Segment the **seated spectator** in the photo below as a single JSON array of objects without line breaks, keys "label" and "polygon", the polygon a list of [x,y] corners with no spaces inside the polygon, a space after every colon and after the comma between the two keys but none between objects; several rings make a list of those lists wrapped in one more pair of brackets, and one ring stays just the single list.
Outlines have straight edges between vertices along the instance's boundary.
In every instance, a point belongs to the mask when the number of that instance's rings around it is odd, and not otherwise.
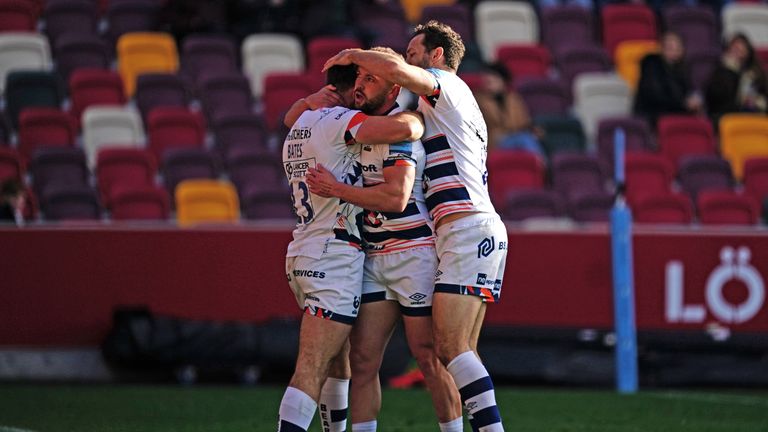
[{"label": "seated spectator", "polygon": [[520,149],[543,154],[536,131],[532,123],[529,111],[522,97],[511,87],[512,77],[508,70],[502,65],[495,64],[489,66],[484,72],[485,81],[483,88],[476,90],[474,94],[487,126],[488,134],[488,149],[500,148],[505,149]]},{"label": "seated spectator", "polygon": [[713,117],[714,125],[718,124],[719,117],[730,112],[756,112],[765,113],[768,108],[768,82],[765,71],[761,67],[751,44],[747,37],[743,34],[737,34],[728,41],[720,63],[714,70],[709,80],[706,90],[706,101],[709,114]]},{"label": "seated spectator", "polygon": [[657,118],[662,115],[672,113],[700,113],[703,108],[703,102],[701,96],[697,93],[692,91],[687,68],[684,59],[684,48],[682,39],[678,34],[671,32],[665,32],[661,39],[661,52],[657,54],[650,54],[643,58],[640,68],[640,77],[634,103],[634,110],[635,114],[646,118],[651,124],[655,125]]},{"label": "seated spectator", "polygon": [[10,222],[20,226],[24,224],[25,190],[24,186],[18,179],[8,179],[1,184],[0,189],[0,223],[6,223]]}]

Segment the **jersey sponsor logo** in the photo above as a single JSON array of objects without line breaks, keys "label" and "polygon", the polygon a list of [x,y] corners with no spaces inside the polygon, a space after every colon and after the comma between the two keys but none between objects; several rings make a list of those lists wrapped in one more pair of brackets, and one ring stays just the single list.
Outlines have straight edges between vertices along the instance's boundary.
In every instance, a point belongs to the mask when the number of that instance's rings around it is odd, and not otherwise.
[{"label": "jersey sponsor logo", "polygon": [[360,166],[363,172],[378,172],[378,170],[375,164],[363,165],[361,164]]},{"label": "jersey sponsor logo", "polygon": [[313,278],[324,279],[327,273],[320,271],[308,270],[294,269],[292,274],[296,277],[300,277]]},{"label": "jersey sponsor logo", "polygon": [[481,241],[477,246],[478,251],[477,252],[477,258],[487,257],[493,252],[495,248],[495,244],[494,237],[489,237],[491,238],[486,238]]},{"label": "jersey sponsor logo", "polygon": [[286,140],[308,140],[311,136],[311,128],[307,127],[303,127],[301,128],[296,128],[291,130],[286,136]]},{"label": "jersey sponsor logo", "polygon": [[288,159],[294,159],[302,157],[303,155],[302,147],[303,143],[292,143],[290,144],[286,144],[286,155]]},{"label": "jersey sponsor logo", "polygon": [[306,172],[308,168],[315,165],[314,159],[305,159],[286,162],[284,166],[286,173],[289,178],[302,178],[306,176]]}]

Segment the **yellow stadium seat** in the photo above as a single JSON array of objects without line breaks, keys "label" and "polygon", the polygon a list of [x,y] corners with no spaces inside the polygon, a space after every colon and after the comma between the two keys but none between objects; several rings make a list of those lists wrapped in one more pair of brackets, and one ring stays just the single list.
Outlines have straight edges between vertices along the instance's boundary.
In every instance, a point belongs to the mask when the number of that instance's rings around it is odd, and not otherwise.
[{"label": "yellow stadium seat", "polygon": [[117,43],[118,70],[124,82],[126,96],[131,97],[134,92],[137,78],[140,74],[153,72],[164,73],[175,73],[178,69],[178,54],[174,39],[167,33],[136,32],[127,33],[120,37]]},{"label": "yellow stadium seat", "polygon": [[450,5],[456,3],[456,0],[399,0],[404,10],[405,16],[408,21],[412,23],[418,23],[421,17],[423,8],[427,6]]},{"label": "yellow stadium seat", "polygon": [[768,156],[768,117],[761,114],[728,114],[721,117],[719,124],[721,152],[724,158],[729,161],[735,177],[738,181],[742,179],[744,170],[744,164],[746,160],[755,157],[763,157]]},{"label": "yellow stadium seat", "polygon": [[233,184],[227,181],[204,179],[189,179],[179,183],[175,191],[175,198],[178,224],[183,225],[189,225],[208,222],[237,222],[240,216],[237,192]]},{"label": "yellow stadium seat", "polygon": [[642,59],[649,54],[659,52],[659,45],[657,41],[651,40],[630,40],[621,42],[617,46],[614,59],[618,75],[622,77],[627,83],[632,91],[636,90],[640,75],[640,67]]}]

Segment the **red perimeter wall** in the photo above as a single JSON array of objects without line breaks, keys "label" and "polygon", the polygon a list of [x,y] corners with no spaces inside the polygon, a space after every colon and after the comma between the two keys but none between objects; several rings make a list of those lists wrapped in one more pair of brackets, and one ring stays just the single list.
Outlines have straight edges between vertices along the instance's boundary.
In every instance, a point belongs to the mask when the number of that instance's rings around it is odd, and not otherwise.
[{"label": "red perimeter wall", "polygon": [[[90,346],[99,344],[109,329],[113,306],[146,304],[155,312],[202,319],[260,321],[279,316],[299,316],[299,311],[287,286],[284,270],[284,252],[291,235],[288,228],[272,229],[254,226],[183,229],[172,227],[82,227],[74,226],[54,227],[0,228],[0,346]],[[639,227],[634,235],[635,282],[638,326],[641,330],[703,329],[715,323],[737,332],[768,332],[765,280],[768,276],[768,232],[752,230],[714,231],[691,229],[656,231]],[[509,250],[501,303],[489,307],[486,323],[507,325],[605,329],[612,326],[612,309],[609,237],[605,226],[576,231],[535,232],[509,229]],[[749,260],[722,268],[720,254],[726,247],[749,250]],[[666,279],[670,262],[679,269],[677,282]],[[709,290],[721,299],[707,300],[707,281],[718,286]],[[721,278],[711,278],[719,267]]]}]

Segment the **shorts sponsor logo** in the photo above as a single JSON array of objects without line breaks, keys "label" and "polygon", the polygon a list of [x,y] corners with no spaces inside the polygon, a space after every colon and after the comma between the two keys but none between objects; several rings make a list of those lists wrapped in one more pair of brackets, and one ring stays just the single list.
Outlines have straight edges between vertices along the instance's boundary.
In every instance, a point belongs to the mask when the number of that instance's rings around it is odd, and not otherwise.
[{"label": "shorts sponsor logo", "polygon": [[326,274],[325,272],[309,270],[305,270],[295,269],[293,272],[293,276],[298,277],[312,278],[323,279],[325,278]]},{"label": "shorts sponsor logo", "polygon": [[487,280],[487,275],[483,273],[478,273],[477,279],[476,283],[478,284],[476,285],[485,285]]},{"label": "shorts sponsor logo", "polygon": [[437,270],[435,274],[435,277],[438,278],[443,274],[443,272],[439,270]]},{"label": "shorts sponsor logo", "polygon": [[354,296],[353,305],[353,306],[356,311],[359,307],[360,306],[361,300],[358,296]]},{"label": "shorts sponsor logo", "polygon": [[311,294],[306,294],[305,297],[306,299],[311,300],[317,302],[321,301],[320,300],[319,298]]},{"label": "shorts sponsor logo", "polygon": [[481,241],[477,246],[478,251],[477,254],[477,258],[487,257],[493,252],[495,248],[495,244],[494,237],[489,237],[491,238],[486,238]]}]

